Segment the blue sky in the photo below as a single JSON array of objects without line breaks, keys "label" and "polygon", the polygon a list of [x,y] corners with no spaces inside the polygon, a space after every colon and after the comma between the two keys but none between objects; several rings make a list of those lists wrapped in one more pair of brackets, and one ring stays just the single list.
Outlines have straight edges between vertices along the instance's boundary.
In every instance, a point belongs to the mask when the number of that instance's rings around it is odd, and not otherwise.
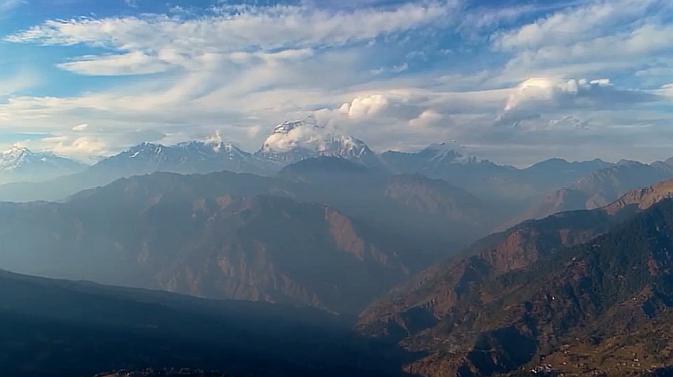
[{"label": "blue sky", "polygon": [[0,0],[0,148],[17,143],[82,159],[109,154],[144,140],[169,144],[218,134],[250,151],[257,149],[275,123],[313,115],[323,126],[361,138],[375,149],[415,150],[433,142],[453,140],[466,153],[520,166],[555,155],[573,160],[590,158],[655,160],[673,157],[673,2],[666,0],[562,1],[390,0],[273,2],[116,0]]}]

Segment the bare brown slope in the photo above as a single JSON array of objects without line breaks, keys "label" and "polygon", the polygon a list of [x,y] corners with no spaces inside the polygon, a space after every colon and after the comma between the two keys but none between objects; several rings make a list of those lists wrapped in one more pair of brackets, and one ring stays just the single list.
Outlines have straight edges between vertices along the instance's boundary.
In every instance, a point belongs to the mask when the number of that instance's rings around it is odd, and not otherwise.
[{"label": "bare brown slope", "polygon": [[[640,195],[630,194],[622,198],[617,210],[607,209],[563,213],[541,220],[524,223],[507,232],[489,237],[474,246],[467,256],[433,267],[417,276],[409,283],[395,290],[363,313],[360,322],[360,330],[373,335],[397,337],[409,350],[429,352],[429,356],[409,365],[409,371],[429,376],[477,376],[513,372],[526,365],[536,365],[544,355],[555,355],[555,359],[575,363],[583,357],[581,349],[591,348],[593,364],[575,368],[566,368],[564,372],[583,375],[593,368],[612,372],[616,362],[624,362],[624,354],[616,355],[609,361],[611,345],[626,342],[634,348],[653,347],[646,332],[661,331],[669,315],[664,313],[661,321],[655,323],[645,320],[652,314],[666,309],[668,300],[660,295],[659,289],[670,280],[667,254],[673,205],[667,202],[605,236],[600,235],[654,202],[669,196],[670,183],[662,183]],[[609,341],[599,345],[572,343],[574,338],[584,339],[593,333],[589,329],[601,330]],[[635,340],[621,338],[613,330],[633,325],[640,336]],[[578,348],[572,358],[563,358],[562,340]],[[659,367],[668,362],[663,353],[661,358],[648,359],[648,367]],[[635,307],[631,302],[632,294],[638,297]],[[635,264],[625,266],[620,263],[630,260]],[[612,257],[613,250],[624,257]],[[596,247],[607,250],[596,254]],[[584,244],[575,249],[565,247]]]}]

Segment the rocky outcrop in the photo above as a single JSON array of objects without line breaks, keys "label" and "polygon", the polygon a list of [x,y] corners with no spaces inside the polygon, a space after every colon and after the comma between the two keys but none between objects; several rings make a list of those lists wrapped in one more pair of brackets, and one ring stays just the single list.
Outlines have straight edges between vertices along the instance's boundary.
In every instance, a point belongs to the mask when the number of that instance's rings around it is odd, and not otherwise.
[{"label": "rocky outcrop", "polygon": [[633,190],[624,195],[616,201],[605,207],[605,210],[610,213],[615,213],[622,209],[630,206],[634,206],[641,210],[646,209],[663,200],[673,197],[673,180],[667,180],[645,188]]}]

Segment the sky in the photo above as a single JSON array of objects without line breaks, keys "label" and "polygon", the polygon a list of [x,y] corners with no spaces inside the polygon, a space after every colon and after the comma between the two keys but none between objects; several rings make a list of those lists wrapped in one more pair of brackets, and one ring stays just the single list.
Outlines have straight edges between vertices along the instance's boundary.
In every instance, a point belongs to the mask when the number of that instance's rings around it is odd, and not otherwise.
[{"label": "sky", "polygon": [[552,156],[575,160],[591,159],[651,161],[673,157],[673,1],[665,0],[556,1],[458,0],[309,0],[303,1],[139,0],[0,0],[0,148],[18,145],[90,161],[144,141],[167,144],[211,138],[215,133],[249,151],[256,151],[277,123],[312,116],[324,127],[362,139],[374,150],[419,150],[431,143],[450,142],[465,153],[520,167]]}]

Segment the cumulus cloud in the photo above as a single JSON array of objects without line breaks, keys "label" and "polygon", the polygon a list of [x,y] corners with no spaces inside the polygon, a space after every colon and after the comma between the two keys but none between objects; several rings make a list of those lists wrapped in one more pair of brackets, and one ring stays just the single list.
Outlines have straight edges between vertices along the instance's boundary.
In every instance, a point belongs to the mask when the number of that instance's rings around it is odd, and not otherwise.
[{"label": "cumulus cloud", "polygon": [[[543,78],[531,78],[518,85],[509,97],[504,109],[506,111],[512,111],[527,106],[560,106],[566,104],[570,105],[575,100],[579,98],[585,99],[591,101],[601,100],[612,101],[621,97],[616,94],[623,94],[612,87],[609,79],[596,79],[592,80],[582,79],[570,79],[566,81]],[[615,95],[611,98],[605,98],[611,95]]]},{"label": "cumulus cloud", "polygon": [[499,123],[517,123],[523,120],[539,118],[542,113],[582,108],[601,109],[622,106],[625,102],[630,104],[656,100],[656,96],[643,92],[623,90],[617,88],[612,85],[609,79],[571,79],[565,80],[545,78],[531,78],[521,83],[511,91],[504,107],[503,112],[498,119]]},{"label": "cumulus cloud", "polygon": [[344,103],[339,109],[340,112],[354,119],[360,119],[374,116],[380,113],[390,106],[390,101],[385,96],[378,94],[362,97],[358,97],[354,99],[349,103]]},{"label": "cumulus cloud", "polygon": [[57,154],[78,157],[76,158],[87,159],[93,156],[99,156],[105,154],[108,150],[105,141],[99,138],[91,137],[82,137],[72,138],[64,136],[60,136],[56,137],[51,137],[43,139],[39,142],[50,150]]},{"label": "cumulus cloud", "polygon": [[324,144],[328,140],[334,135],[339,134],[335,130],[324,125],[319,125],[313,115],[300,121],[285,122],[276,126],[274,131],[263,143],[262,150],[269,152],[286,152],[298,148],[310,150],[319,150]]},{"label": "cumulus cloud", "polygon": [[415,127],[431,127],[440,125],[446,121],[446,117],[442,114],[432,109],[429,109],[422,112],[418,117],[413,119],[409,121],[410,126]]}]

